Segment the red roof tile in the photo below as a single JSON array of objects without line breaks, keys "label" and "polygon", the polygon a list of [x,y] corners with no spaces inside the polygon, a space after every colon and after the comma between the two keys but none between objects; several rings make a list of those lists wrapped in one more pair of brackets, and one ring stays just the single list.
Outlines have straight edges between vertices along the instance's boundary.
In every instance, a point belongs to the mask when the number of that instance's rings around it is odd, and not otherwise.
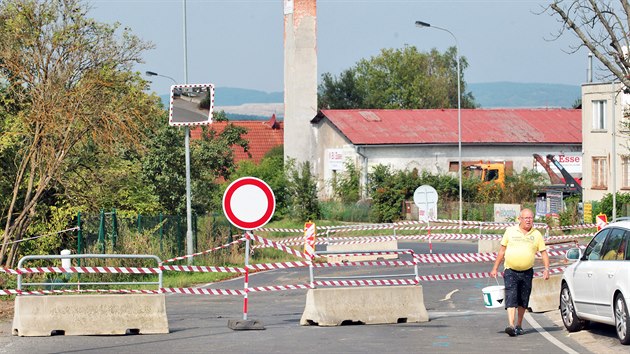
[{"label": "red roof tile", "polygon": [[[450,144],[458,142],[457,130],[458,118],[458,109],[396,110],[355,110],[322,110],[311,122],[316,123],[325,117],[335,126],[355,145],[404,144]],[[582,142],[581,110],[573,109],[461,109],[462,143],[473,144],[477,143],[492,144],[559,143],[578,144]]]},{"label": "red roof tile", "polygon": [[[284,131],[283,126],[283,122],[277,122],[273,116],[270,121],[265,122],[261,121],[240,121],[218,122],[212,123],[212,128],[221,133],[228,124],[233,124],[247,129],[247,133],[241,136],[249,142],[249,151],[251,158],[240,146],[233,147],[235,163],[244,160],[250,160],[255,163],[259,163],[268,151],[275,147],[283,144],[283,137]],[[191,139],[199,139],[201,131],[201,127],[191,128]]]}]

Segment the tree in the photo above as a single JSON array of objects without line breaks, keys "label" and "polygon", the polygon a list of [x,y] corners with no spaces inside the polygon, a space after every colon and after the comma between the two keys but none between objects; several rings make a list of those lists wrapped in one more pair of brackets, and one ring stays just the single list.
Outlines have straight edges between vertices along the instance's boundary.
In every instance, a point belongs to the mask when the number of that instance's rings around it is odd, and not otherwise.
[{"label": "tree", "polygon": [[575,53],[581,48],[585,47],[610,71],[611,75],[607,75],[608,80],[612,77],[622,82],[626,87],[630,87],[630,58],[627,53],[630,46],[630,3],[624,0],[616,4],[609,0],[602,1],[588,0],[555,0],[544,10],[557,17],[562,24],[562,28],[555,34],[556,38],[560,37],[567,30],[572,32],[580,39],[581,44],[571,47],[571,52]]},{"label": "tree", "polygon": [[285,165],[285,170],[287,181],[286,189],[290,208],[289,212],[292,218],[300,221],[315,220],[321,216],[321,211],[319,207],[317,192],[317,182],[316,178],[311,171],[310,161],[306,161],[302,163],[298,163],[293,159],[289,159]]},{"label": "tree", "polygon": [[[202,126],[201,139],[191,140],[191,182],[192,206],[196,213],[201,214],[216,206],[213,196],[219,192],[219,186],[215,183],[218,178],[228,179],[235,168],[232,146],[236,146],[247,151],[249,143],[241,137],[246,132],[245,128],[228,124],[220,134],[211,126]],[[185,212],[186,202],[185,177],[186,179],[185,164],[184,130],[169,126],[165,124],[150,140],[149,151],[142,160],[142,167],[143,175],[148,184],[154,186],[156,195],[164,212],[177,214]],[[214,114],[221,121],[227,120],[225,113],[221,111]],[[165,113],[163,118],[164,123],[167,119]]]},{"label": "tree", "polygon": [[0,3],[0,76],[2,100],[10,105],[2,105],[2,135],[0,151],[12,150],[11,163],[15,173],[11,175],[11,191],[7,202],[2,204],[2,220],[5,224],[0,252],[0,260],[10,266],[17,260],[19,243],[9,243],[20,240],[39,211],[39,202],[55,194],[67,174],[76,169],[81,169],[86,162],[75,158],[87,145],[107,151],[130,149],[142,151],[143,138],[158,114],[158,98],[144,93],[146,83],[139,74],[131,71],[132,65],[140,61],[142,52],[152,47],[126,30],[118,37],[118,25],[101,24],[87,17],[87,9],[76,0],[8,0]]},{"label": "tree", "polygon": [[[322,74],[322,82],[319,86],[318,106],[322,109],[350,109],[354,108],[377,109],[407,109],[450,108],[457,107],[457,55],[455,47],[451,47],[442,55],[435,48],[428,53],[422,53],[412,46],[401,49],[382,49],[380,55],[367,59],[362,59],[353,67],[342,72],[338,79],[329,73]],[[470,92],[466,93],[466,87],[462,72],[468,65],[465,57],[460,57],[461,75],[460,81],[462,96],[460,105],[464,108],[476,108],[474,98]]]},{"label": "tree", "polygon": [[[284,153],[283,144],[273,148],[266,153],[261,161],[257,164],[250,160],[244,160],[239,162],[238,169],[230,176],[231,180],[226,183],[221,193],[217,195],[217,198],[222,198],[224,192],[230,182],[242,177],[250,176],[260,178],[270,186],[274,193],[276,206],[273,218],[280,219],[287,215],[290,207],[289,202],[289,198],[287,190],[287,178],[284,167]],[[219,199],[217,204],[220,205],[221,200]]]}]

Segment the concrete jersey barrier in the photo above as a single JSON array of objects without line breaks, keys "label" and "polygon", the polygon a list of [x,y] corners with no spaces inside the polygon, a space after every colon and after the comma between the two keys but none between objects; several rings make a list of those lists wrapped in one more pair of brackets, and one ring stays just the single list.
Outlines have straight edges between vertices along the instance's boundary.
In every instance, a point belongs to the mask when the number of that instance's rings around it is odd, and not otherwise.
[{"label": "concrete jersey barrier", "polygon": [[382,286],[351,288],[321,288],[311,289],[307,292],[305,309],[300,321],[300,325],[338,326],[344,323],[383,324],[414,322],[426,322],[430,320],[424,304],[422,286],[416,285],[414,286]]},{"label": "concrete jersey barrier", "polygon": [[103,335],[138,334],[158,334],[169,333],[164,294],[134,294],[114,295],[107,295],[21,296],[16,297],[12,334],[19,336],[50,336],[54,333],[68,335]]},{"label": "concrete jersey barrier", "polygon": [[545,280],[541,277],[534,277],[532,285],[532,291],[530,296],[529,307],[532,312],[543,312],[552,311],[558,309],[560,301],[559,299],[560,293],[562,274],[558,274],[554,275],[551,275],[548,280]]}]

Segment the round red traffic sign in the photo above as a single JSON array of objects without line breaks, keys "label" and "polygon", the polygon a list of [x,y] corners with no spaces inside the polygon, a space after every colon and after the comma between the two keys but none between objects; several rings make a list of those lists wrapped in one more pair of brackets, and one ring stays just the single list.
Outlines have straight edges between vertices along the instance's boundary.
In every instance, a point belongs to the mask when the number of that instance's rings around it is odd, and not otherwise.
[{"label": "round red traffic sign", "polygon": [[271,219],[275,210],[275,197],[273,192],[269,185],[260,179],[253,177],[243,177],[236,180],[229,185],[224,194],[222,203],[224,213],[229,221],[235,226],[243,230],[250,230],[262,227]]}]

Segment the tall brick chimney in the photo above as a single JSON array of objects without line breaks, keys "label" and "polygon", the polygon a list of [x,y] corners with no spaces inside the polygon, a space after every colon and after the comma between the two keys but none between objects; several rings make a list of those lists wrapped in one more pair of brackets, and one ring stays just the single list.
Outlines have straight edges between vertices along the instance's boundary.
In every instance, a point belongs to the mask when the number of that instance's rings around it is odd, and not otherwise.
[{"label": "tall brick chimney", "polygon": [[[284,110],[284,148],[285,160],[287,157],[294,158],[299,163],[307,161],[314,162],[315,140],[310,121],[317,113],[317,67],[316,36],[316,0],[284,0]],[[315,166],[311,165],[314,171]]]}]

